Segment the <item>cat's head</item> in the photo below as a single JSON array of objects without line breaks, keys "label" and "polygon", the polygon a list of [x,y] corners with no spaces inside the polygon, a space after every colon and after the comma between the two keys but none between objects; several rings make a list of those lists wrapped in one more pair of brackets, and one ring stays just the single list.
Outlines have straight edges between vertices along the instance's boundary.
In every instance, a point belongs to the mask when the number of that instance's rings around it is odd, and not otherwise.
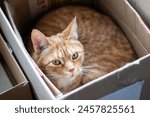
[{"label": "cat's head", "polygon": [[56,35],[52,35],[51,37],[47,37],[41,32],[35,29],[32,31],[31,36],[32,41],[34,50],[33,58],[37,64],[42,70],[49,78],[72,78],[77,76],[81,73],[82,69],[82,65],[84,58],[84,51],[83,46],[78,39],[76,17],[75,17],[64,31],[61,32]]}]

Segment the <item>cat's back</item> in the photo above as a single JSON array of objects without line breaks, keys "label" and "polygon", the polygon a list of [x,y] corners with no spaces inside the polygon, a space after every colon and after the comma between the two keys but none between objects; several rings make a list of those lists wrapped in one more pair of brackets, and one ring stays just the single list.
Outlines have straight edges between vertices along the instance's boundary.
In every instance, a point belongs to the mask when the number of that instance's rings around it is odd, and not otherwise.
[{"label": "cat's back", "polygon": [[86,7],[78,6],[66,6],[52,11],[47,14],[37,23],[36,28],[40,30],[42,32],[47,36],[50,36],[58,33],[63,31],[68,25],[71,20],[76,16],[77,17],[78,31],[79,35],[84,33],[91,32],[92,27],[98,27],[100,23],[102,24],[108,22],[107,20],[108,20],[106,16],[103,15],[96,12],[90,8]]}]

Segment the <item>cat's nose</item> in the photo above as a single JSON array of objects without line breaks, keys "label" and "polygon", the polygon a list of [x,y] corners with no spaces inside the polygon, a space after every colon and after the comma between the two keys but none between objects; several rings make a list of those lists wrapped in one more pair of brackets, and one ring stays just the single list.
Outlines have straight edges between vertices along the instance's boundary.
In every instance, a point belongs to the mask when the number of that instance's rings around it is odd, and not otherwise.
[{"label": "cat's nose", "polygon": [[73,73],[74,72],[74,68],[70,69],[69,68],[69,72]]}]

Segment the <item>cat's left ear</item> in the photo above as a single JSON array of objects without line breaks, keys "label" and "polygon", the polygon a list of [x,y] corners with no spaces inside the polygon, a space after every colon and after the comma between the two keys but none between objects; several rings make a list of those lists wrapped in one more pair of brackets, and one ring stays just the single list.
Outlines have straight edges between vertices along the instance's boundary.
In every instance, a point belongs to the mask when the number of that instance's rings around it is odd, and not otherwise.
[{"label": "cat's left ear", "polygon": [[77,27],[77,23],[76,18],[75,16],[74,18],[70,23],[66,29],[62,32],[63,36],[67,38],[65,39],[78,39]]},{"label": "cat's left ear", "polygon": [[33,46],[35,52],[37,53],[42,52],[40,51],[48,45],[48,40],[47,40],[45,35],[43,33],[36,29],[33,29],[31,35],[32,42]]}]

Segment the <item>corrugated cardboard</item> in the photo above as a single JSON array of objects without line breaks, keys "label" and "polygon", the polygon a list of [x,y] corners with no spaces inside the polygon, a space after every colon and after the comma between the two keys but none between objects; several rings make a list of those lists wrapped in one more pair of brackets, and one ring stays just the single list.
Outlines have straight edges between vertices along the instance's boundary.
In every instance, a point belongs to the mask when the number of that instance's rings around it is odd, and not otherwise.
[{"label": "corrugated cardboard", "polygon": [[[10,81],[5,82],[5,83],[9,83],[9,87],[5,88],[6,89],[2,91],[4,92],[0,92],[0,99],[12,99],[10,100],[19,99],[32,99],[31,90],[30,92],[29,84],[20,68],[19,67],[16,61],[9,50],[1,35],[0,33],[0,51],[3,57],[4,58],[8,68],[11,73],[12,76],[10,77],[11,79],[9,80],[14,81],[16,82],[11,84]],[[5,77],[6,75],[8,79],[8,77],[6,74]],[[5,71],[4,73],[6,73]],[[6,85],[8,84],[4,84]]]},{"label": "corrugated cardboard", "polygon": [[[10,7],[15,9],[13,5],[13,4],[10,3],[14,1],[12,0],[11,1],[7,0],[9,1],[5,3],[8,14],[9,19],[11,19],[11,22],[12,28],[6,18],[4,18],[4,14],[3,16],[0,20],[2,21],[1,25],[5,35],[6,35],[8,41],[11,45],[18,60],[24,71],[28,77],[34,89],[36,95],[38,99],[99,99],[99,98],[116,91],[132,84],[135,83],[140,80],[144,81],[143,89],[141,95],[141,99],[150,99],[150,93],[147,91],[150,87],[150,72],[149,74],[150,65],[149,60],[150,62],[150,46],[149,42],[150,36],[150,32],[139,15],[137,13],[131,6],[128,2],[127,0],[89,0],[87,1],[83,0],[82,4],[90,1],[92,3],[90,7],[94,7],[98,10],[100,9],[102,10],[108,14],[113,17],[113,18],[118,24],[122,29],[127,36],[139,57],[139,59],[133,62],[128,64],[123,67],[116,70],[106,75],[76,89],[62,96],[57,97],[56,98],[52,92],[44,82],[41,78],[36,69],[26,50],[18,38],[12,27],[17,29],[18,29],[18,27],[16,28],[17,24],[17,20],[14,19],[13,15],[16,16],[20,15],[16,12],[10,13]],[[71,3],[70,1],[65,0],[65,5]],[[51,4],[51,5],[48,7],[53,8],[56,6]],[[57,3],[58,7],[59,5],[59,1],[61,1],[62,0],[58,0]],[[79,5],[81,0],[77,0],[77,2]],[[32,19],[28,17],[30,20]],[[8,34],[7,32],[9,32],[9,36]],[[21,3],[20,1],[19,6]],[[36,1],[38,0],[33,0]]]}]

